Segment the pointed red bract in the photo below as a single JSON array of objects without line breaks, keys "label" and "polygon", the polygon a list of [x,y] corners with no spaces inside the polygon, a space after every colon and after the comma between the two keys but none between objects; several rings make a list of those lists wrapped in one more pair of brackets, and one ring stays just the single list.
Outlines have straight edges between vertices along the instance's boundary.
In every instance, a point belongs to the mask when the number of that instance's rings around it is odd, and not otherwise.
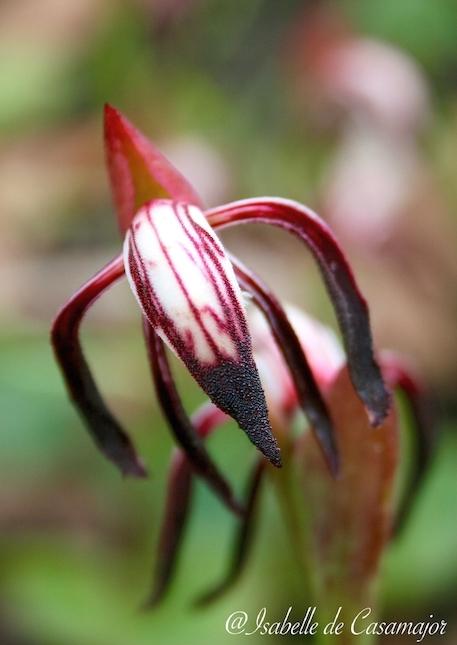
[{"label": "pointed red bract", "polygon": [[116,109],[106,104],[104,115],[104,130],[106,158],[112,191],[118,215],[118,221],[121,234],[125,233],[138,209],[148,201],[158,198],[170,198],[201,206],[201,200],[193,188],[181,174],[147,138],[139,131]]}]

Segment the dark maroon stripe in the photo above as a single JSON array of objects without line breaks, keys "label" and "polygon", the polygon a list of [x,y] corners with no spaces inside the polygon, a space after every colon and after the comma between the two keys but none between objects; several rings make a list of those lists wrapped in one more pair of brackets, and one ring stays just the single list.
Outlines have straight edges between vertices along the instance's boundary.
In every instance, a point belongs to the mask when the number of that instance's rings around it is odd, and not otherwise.
[{"label": "dark maroon stripe", "polygon": [[[214,244],[209,244],[208,241],[214,242],[213,238],[206,230],[193,220],[189,214],[189,207],[185,204],[186,213],[189,223],[195,231],[200,244],[203,242],[206,254],[210,257],[216,270],[222,278],[226,291],[228,302],[221,292],[216,282],[214,286],[222,307],[227,309],[232,312],[231,320],[228,331],[232,337],[245,341],[249,336],[244,312],[230,282],[225,275],[225,271],[219,259],[212,248]],[[201,256],[207,270],[211,275],[211,270],[208,266],[205,256],[200,249],[197,249]],[[196,244],[189,232],[185,230],[189,237]],[[240,327],[240,333],[236,330]]]},{"label": "dark maroon stripe", "polygon": [[[185,234],[193,245],[207,273],[206,277],[211,283],[223,312],[230,312],[230,302],[226,300],[220,289],[208,264],[207,259],[201,248],[201,243],[202,241],[200,237],[195,238],[189,231],[184,222],[179,211],[181,205],[175,204],[174,209],[177,218]],[[233,330],[232,325],[228,320],[222,328],[227,334],[233,337]],[[189,208],[185,206],[185,210],[187,221],[195,231],[194,223],[189,213]],[[224,280],[225,276],[222,267],[219,267],[219,273]],[[237,343],[237,337],[235,337],[233,342]],[[216,268],[218,268],[213,260]]]},{"label": "dark maroon stripe", "polygon": [[224,277],[224,283],[226,287],[231,304],[242,323],[244,333],[248,334],[247,326],[245,317],[245,313],[236,295],[230,282],[225,277],[225,272],[218,257],[214,253],[212,249],[208,246],[208,242],[213,240],[210,234],[202,227],[191,219],[191,224],[195,230],[198,228],[206,245],[205,249],[216,267]]},{"label": "dark maroon stripe", "polygon": [[148,208],[147,213],[148,220],[156,236],[163,254],[182,292],[185,297],[195,319],[214,354],[216,360],[222,361],[223,357],[213,338],[208,331],[202,320],[201,315],[198,309],[194,304],[186,288],[171,259],[165,246],[160,238],[155,224]]},{"label": "dark maroon stripe", "polygon": [[[135,284],[140,285],[141,289],[138,292],[146,314],[149,318],[152,325],[161,329],[167,336],[180,357],[186,362],[186,359],[189,355],[184,341],[178,331],[173,320],[165,311],[150,282],[145,265],[137,246],[134,232],[131,228],[131,238],[136,260],[143,274]],[[131,262],[129,256],[129,265],[134,274],[138,276],[138,270],[136,265]],[[151,304],[155,304],[157,310],[151,309]]]}]

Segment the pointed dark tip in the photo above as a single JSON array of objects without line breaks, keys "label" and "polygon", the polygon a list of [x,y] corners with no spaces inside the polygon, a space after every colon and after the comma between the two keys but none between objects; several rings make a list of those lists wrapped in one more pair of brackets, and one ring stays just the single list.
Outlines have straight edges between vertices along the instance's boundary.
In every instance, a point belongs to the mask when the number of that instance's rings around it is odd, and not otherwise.
[{"label": "pointed dark tip", "polygon": [[147,469],[137,454],[135,449],[130,439],[120,428],[115,420],[106,418],[103,424],[99,423],[99,430],[103,429],[104,434],[99,437],[97,442],[99,447],[108,459],[118,467],[124,477],[147,478],[148,474]]},{"label": "pointed dark tip", "polygon": [[281,451],[273,434],[269,420],[266,405],[265,409],[259,402],[257,411],[248,416],[244,413],[237,416],[233,415],[240,427],[246,434],[250,440],[272,465],[278,468],[282,467]]},{"label": "pointed dark tip", "polygon": [[330,475],[336,480],[340,473],[340,456],[335,437],[334,426],[332,421],[328,414],[325,406],[316,413],[315,409],[309,410],[309,406],[307,406],[307,401],[303,401],[301,406],[305,414],[308,410],[308,417],[312,425],[312,430],[317,441],[323,457],[328,468]]},{"label": "pointed dark tip", "polygon": [[196,609],[203,609],[217,600],[222,596],[225,590],[225,586],[221,586],[214,589],[199,596],[193,601],[192,606]]},{"label": "pointed dark tip", "polygon": [[129,477],[140,478],[144,479],[148,477],[148,472],[146,468],[140,459],[135,458],[127,463],[120,464],[120,466],[122,473],[125,477]]},{"label": "pointed dark tip", "polygon": [[252,358],[250,347],[239,347],[240,361],[225,361],[214,367],[199,372],[199,382],[212,401],[223,411],[234,419],[252,442],[275,467],[281,467],[281,459],[280,450],[271,429],[265,397],[255,363]]},{"label": "pointed dark tip", "polygon": [[334,479],[338,479],[340,472],[340,457],[338,449],[334,439],[333,429],[331,426],[330,431],[326,430],[324,434],[318,430],[315,432],[319,441],[319,445],[330,473],[330,474]]},{"label": "pointed dark tip", "polygon": [[362,398],[366,408],[370,424],[373,428],[377,428],[381,426],[387,417],[390,411],[392,403],[392,398],[391,394],[380,377],[379,381],[374,383],[374,385],[369,393]]},{"label": "pointed dark tip", "polygon": [[338,480],[340,476],[341,472],[341,466],[339,456],[337,452],[332,452],[325,455],[328,468],[331,475],[333,479]]},{"label": "pointed dark tip", "polygon": [[139,610],[142,613],[147,613],[156,609],[162,599],[161,596],[157,595],[152,595],[152,596],[148,598],[140,605]]},{"label": "pointed dark tip", "polygon": [[245,508],[232,494],[231,498],[226,500],[226,504],[229,509],[230,510],[236,515],[240,518],[244,517],[245,513]]},{"label": "pointed dark tip", "polygon": [[359,330],[358,336],[360,345],[352,351],[348,348],[348,360],[351,380],[358,396],[366,410],[370,424],[374,428],[380,427],[388,416],[392,405],[392,396],[384,381],[379,365],[373,353],[371,334],[369,333],[364,334]]},{"label": "pointed dark tip", "polygon": [[268,452],[262,450],[263,454],[267,457],[271,464],[278,468],[282,468],[282,460],[280,451],[279,447],[276,447],[275,451],[272,453],[266,453]]}]

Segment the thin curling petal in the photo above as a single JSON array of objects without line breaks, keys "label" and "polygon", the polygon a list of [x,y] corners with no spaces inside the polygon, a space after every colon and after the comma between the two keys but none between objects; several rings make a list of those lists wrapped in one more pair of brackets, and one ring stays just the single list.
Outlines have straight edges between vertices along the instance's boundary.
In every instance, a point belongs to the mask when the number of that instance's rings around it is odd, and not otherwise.
[{"label": "thin curling petal", "polygon": [[154,585],[151,593],[145,604],[145,609],[152,609],[160,603],[168,590],[177,565],[180,547],[182,543],[189,515],[191,504],[193,478],[192,473],[192,468],[182,452],[177,450],[172,458],[168,477],[167,496],[164,516],[161,527],[156,562],[156,567],[153,578]]},{"label": "thin curling petal", "polygon": [[[193,472],[192,466],[182,450],[176,450],[173,454],[169,470],[167,498],[160,533],[158,551],[156,559],[156,567],[153,578],[153,588],[145,605],[146,609],[152,609],[160,603],[168,590],[177,565],[179,550],[183,540],[192,501],[192,494]],[[198,436],[204,439],[227,420],[227,416],[211,403],[204,405],[192,418],[192,424]]]},{"label": "thin curling petal", "polygon": [[427,394],[426,388],[419,377],[405,362],[402,358],[391,352],[382,352],[381,357],[382,370],[387,383],[394,390],[400,391],[405,397],[411,413],[415,438],[415,455],[414,466],[398,510],[394,528],[394,534],[398,535],[406,524],[415,498],[426,473],[432,457],[436,438],[436,430],[434,422],[431,403]]},{"label": "thin curling petal", "polygon": [[252,296],[255,302],[262,311],[268,322],[278,347],[287,365],[296,390],[298,399],[305,414],[308,418],[332,474],[336,475],[338,471],[338,451],[334,435],[333,426],[327,407],[322,397],[300,342],[282,306],[268,287],[258,276],[244,266],[238,259],[231,256],[231,260],[239,285]]},{"label": "thin curling petal", "polygon": [[142,135],[118,110],[106,104],[104,116],[104,129],[106,158],[112,191],[118,214],[119,228],[123,234],[128,229],[135,213],[147,201],[162,197],[185,201],[191,204],[201,205],[201,201],[193,188],[184,178],[147,138]]},{"label": "thin curling petal", "polygon": [[379,367],[374,357],[372,339],[367,305],[357,286],[352,272],[339,246],[327,225],[311,210],[294,201],[276,198],[255,198],[235,202],[206,211],[206,217],[213,228],[222,228],[241,223],[254,222],[268,224],[280,227],[295,235],[308,246],[319,266],[337,315],[347,353],[351,379],[355,388],[369,415],[372,426],[379,426],[387,415],[390,405],[390,396],[385,387]]},{"label": "thin curling petal", "polygon": [[126,236],[124,248],[125,269],[133,292],[145,315],[156,332],[181,359],[199,384],[217,406],[236,420],[251,440],[274,465],[280,465],[279,449],[271,431],[264,394],[252,354],[251,341],[247,326],[240,288],[235,278],[232,266],[221,245],[198,208],[170,200],[154,200],[138,212]]},{"label": "thin curling petal", "polygon": [[85,423],[92,437],[99,448],[121,471],[125,475],[140,477],[146,476],[145,468],[137,456],[129,438],[107,408],[97,388],[85,359],[81,348],[78,334],[81,321],[87,310],[100,295],[116,281],[124,275],[122,256],[114,259],[82,287],[59,312],[53,324],[51,338],[56,358],[62,371],[69,395]]},{"label": "thin curling petal", "polygon": [[265,470],[266,462],[261,458],[255,465],[250,476],[246,493],[246,511],[238,526],[233,547],[231,561],[227,572],[223,580],[213,589],[206,593],[198,599],[196,604],[200,606],[205,606],[215,601],[232,587],[239,579],[244,569],[251,548],[255,526],[256,512],[260,487]]},{"label": "thin curling petal", "polygon": [[159,402],[170,428],[179,444],[185,452],[194,470],[202,477],[229,508],[238,514],[242,514],[242,510],[232,493],[230,486],[214,464],[194,429],[183,407],[177,391],[166,355],[162,340],[158,337],[148,320],[143,318],[146,343],[150,360],[150,364]]}]

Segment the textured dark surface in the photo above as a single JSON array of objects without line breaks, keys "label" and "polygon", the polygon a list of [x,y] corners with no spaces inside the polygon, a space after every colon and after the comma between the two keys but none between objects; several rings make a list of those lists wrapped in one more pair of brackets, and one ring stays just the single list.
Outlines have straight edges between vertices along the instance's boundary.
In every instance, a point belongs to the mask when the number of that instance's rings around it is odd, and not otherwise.
[{"label": "textured dark surface", "polygon": [[280,450],[272,433],[264,394],[257,369],[251,357],[251,348],[241,345],[239,349],[240,361],[225,361],[210,369],[200,369],[197,379],[215,404],[221,409],[236,420],[240,428],[244,431],[255,446],[276,466],[281,466]]}]

